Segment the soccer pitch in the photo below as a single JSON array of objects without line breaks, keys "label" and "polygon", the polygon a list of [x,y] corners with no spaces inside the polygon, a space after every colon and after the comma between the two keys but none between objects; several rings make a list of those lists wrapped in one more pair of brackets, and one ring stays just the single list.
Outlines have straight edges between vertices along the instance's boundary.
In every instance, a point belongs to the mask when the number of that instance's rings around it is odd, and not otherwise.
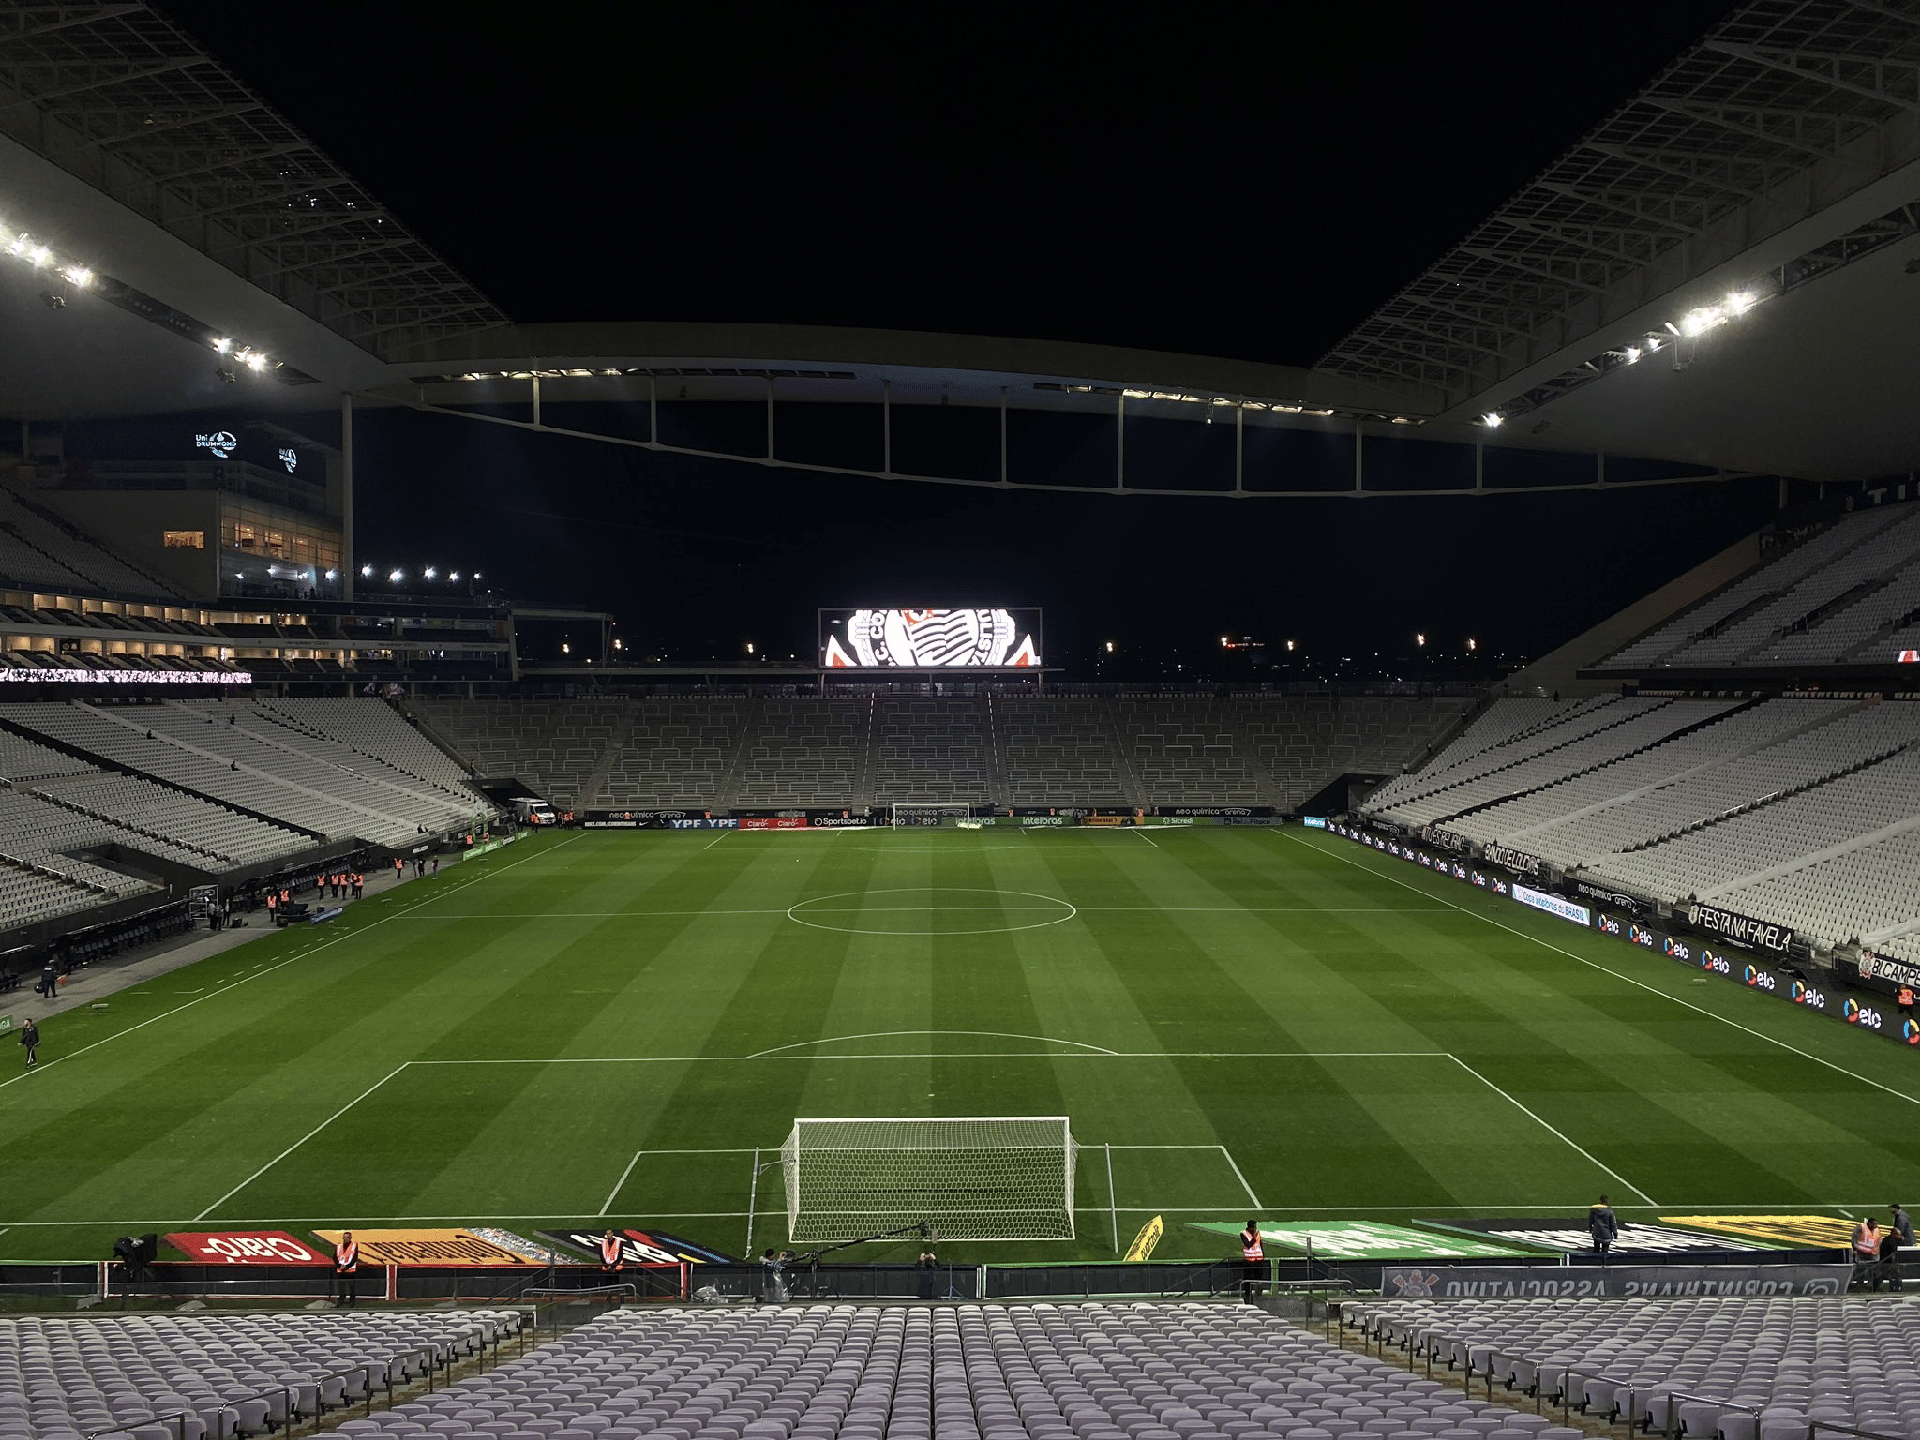
[{"label": "soccer pitch", "polygon": [[[1068,1115],[1080,1145],[1075,1240],[942,1246],[949,1261],[1110,1258],[1152,1214],[1168,1222],[1157,1258],[1218,1256],[1227,1246],[1182,1222],[1578,1214],[1603,1190],[1623,1214],[1860,1210],[1920,1196],[1916,1056],[1731,985],[1694,985],[1687,969],[1313,831],[1261,828],[1018,830],[547,834],[352,907],[340,921],[274,934],[47,1024],[40,1071],[0,1078],[0,1257],[99,1259],[117,1235],[153,1230],[496,1223],[522,1233],[574,1224],[658,1226],[737,1254],[786,1239],[777,1151],[796,1116]],[[873,1246],[846,1258],[900,1259],[903,1246]]]}]

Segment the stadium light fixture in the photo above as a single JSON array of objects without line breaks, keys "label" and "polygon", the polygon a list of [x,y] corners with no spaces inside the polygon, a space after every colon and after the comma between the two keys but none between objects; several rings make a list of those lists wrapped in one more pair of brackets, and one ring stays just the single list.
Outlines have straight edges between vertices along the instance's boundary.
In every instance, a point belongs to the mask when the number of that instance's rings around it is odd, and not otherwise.
[{"label": "stadium light fixture", "polygon": [[233,341],[227,337],[219,337],[213,340],[212,345],[216,353],[224,355],[230,353],[233,348]]},{"label": "stadium light fixture", "polygon": [[1642,352],[1639,346],[1628,345],[1623,352],[1626,363],[1631,364],[1636,363],[1641,358]]},{"label": "stadium light fixture", "polygon": [[35,267],[43,266],[51,259],[52,253],[50,247],[43,245],[35,245],[28,251],[27,257]]},{"label": "stadium light fixture", "polygon": [[402,582],[404,578],[403,572],[396,568],[389,573],[389,581],[396,584]]},{"label": "stadium light fixture", "polygon": [[1739,316],[1752,307],[1756,298],[1751,292],[1739,291],[1728,294],[1722,308],[1731,316]]},{"label": "stadium light fixture", "polygon": [[363,578],[371,578],[374,572],[372,564],[363,564],[360,573]]},{"label": "stadium light fixture", "polygon": [[452,582],[458,582],[461,577],[459,571],[452,571],[449,575],[449,580]]},{"label": "stadium light fixture", "polygon": [[426,567],[423,573],[425,578],[430,581],[437,578],[437,568],[431,565]]},{"label": "stadium light fixture", "polygon": [[91,270],[81,265],[73,264],[65,267],[61,272],[63,278],[78,288],[87,288],[94,278]]},{"label": "stadium light fixture", "polygon": [[1673,336],[1678,337],[1681,335],[1681,330],[1670,321],[1668,322],[1663,322],[1665,327]]},{"label": "stadium light fixture", "polygon": [[1482,424],[1488,428],[1497,428],[1504,423],[1505,419],[1504,415],[1497,411],[1484,414],[1481,418]]},{"label": "stadium light fixture", "polygon": [[331,568],[325,572],[325,578],[329,581],[333,581],[338,579],[338,573],[337,569]]}]

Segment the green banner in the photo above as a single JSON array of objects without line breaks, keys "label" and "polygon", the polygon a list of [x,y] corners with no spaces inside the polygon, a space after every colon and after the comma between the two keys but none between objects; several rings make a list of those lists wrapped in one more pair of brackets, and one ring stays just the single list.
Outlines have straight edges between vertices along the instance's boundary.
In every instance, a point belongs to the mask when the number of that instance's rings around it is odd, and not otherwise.
[{"label": "green banner", "polygon": [[0,1033],[4,1033],[10,1031],[13,1027],[13,1017],[10,1015],[0,1015]]},{"label": "green banner", "polygon": [[[1260,1234],[1268,1247],[1298,1254],[1310,1252],[1317,1258],[1336,1260],[1363,1260],[1405,1258],[1483,1258],[1539,1255],[1539,1250],[1456,1234],[1446,1234],[1368,1220],[1319,1220],[1287,1222],[1260,1222]],[[1194,1228],[1236,1238],[1243,1227],[1232,1222],[1195,1222]]]}]

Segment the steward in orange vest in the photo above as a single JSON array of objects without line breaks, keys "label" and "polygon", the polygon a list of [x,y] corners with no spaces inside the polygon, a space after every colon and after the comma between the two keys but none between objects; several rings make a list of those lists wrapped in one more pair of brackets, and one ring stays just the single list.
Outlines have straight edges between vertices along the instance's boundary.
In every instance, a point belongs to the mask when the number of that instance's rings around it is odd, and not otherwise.
[{"label": "steward in orange vest", "polygon": [[602,1270],[616,1275],[622,1268],[622,1243],[613,1230],[609,1228],[600,1239],[599,1246],[602,1257]]},{"label": "steward in orange vest", "polygon": [[353,1278],[357,1271],[358,1261],[358,1248],[351,1231],[345,1231],[336,1247],[334,1259],[334,1272],[336,1279],[336,1304],[349,1305],[356,1303],[356,1298]]}]

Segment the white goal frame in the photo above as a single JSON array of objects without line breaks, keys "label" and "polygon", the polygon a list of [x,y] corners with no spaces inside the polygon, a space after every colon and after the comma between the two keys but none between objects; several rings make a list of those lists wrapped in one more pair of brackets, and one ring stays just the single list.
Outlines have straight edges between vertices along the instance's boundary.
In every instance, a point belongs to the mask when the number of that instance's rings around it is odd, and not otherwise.
[{"label": "white goal frame", "polygon": [[976,1242],[1074,1238],[1074,1193],[1077,1150],[1068,1116],[997,1116],[989,1117],[797,1117],[781,1152],[791,1244],[837,1243],[927,1223],[941,1238]]}]

